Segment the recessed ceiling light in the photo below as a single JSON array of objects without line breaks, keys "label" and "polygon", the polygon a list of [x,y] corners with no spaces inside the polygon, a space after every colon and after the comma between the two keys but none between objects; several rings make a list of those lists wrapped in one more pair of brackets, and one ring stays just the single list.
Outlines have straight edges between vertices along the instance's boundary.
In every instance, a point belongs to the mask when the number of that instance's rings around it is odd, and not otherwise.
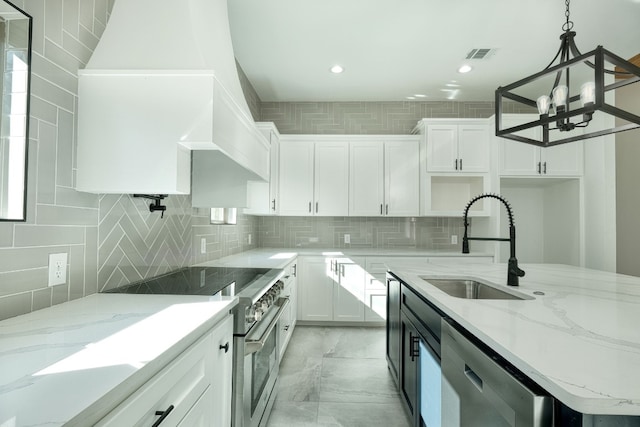
[{"label": "recessed ceiling light", "polygon": [[471,71],[472,69],[472,67],[466,64],[463,64],[458,70],[459,73],[467,73]]},{"label": "recessed ceiling light", "polygon": [[330,68],[330,71],[335,74],[338,74],[343,72],[344,70],[345,69],[341,66],[336,64]]},{"label": "recessed ceiling light", "polygon": [[424,98],[427,96],[423,94],[414,94],[414,97],[419,98]]}]

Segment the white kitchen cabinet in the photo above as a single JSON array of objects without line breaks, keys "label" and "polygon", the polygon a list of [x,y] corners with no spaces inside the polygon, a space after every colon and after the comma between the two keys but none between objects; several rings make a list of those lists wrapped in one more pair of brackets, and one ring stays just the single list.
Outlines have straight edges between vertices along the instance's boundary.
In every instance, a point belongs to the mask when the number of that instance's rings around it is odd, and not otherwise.
[{"label": "white kitchen cabinet", "polygon": [[364,288],[365,272],[363,268],[364,260],[356,257],[331,256],[315,257],[305,257],[299,257],[300,271],[298,293],[298,316],[301,321],[316,322],[351,322],[364,320]]},{"label": "white kitchen cabinet", "polygon": [[279,211],[279,215],[306,216],[316,215],[321,216],[348,216],[348,143],[343,141],[317,142],[299,136],[293,139],[280,139],[280,162],[279,192],[281,201]]},{"label": "white kitchen cabinet", "polygon": [[420,121],[414,132],[425,135],[427,150],[426,170],[431,173],[436,172],[479,173],[489,172],[490,164],[490,126],[486,119],[471,120],[467,119],[447,119],[429,120],[425,119]]},{"label": "white kitchen cabinet", "polygon": [[233,317],[228,315],[224,320],[164,368],[95,425],[102,427],[139,426],[148,426],[154,424],[162,414],[167,412],[163,425],[231,426],[231,377],[232,369]]},{"label": "white kitchen cabinet", "polygon": [[244,210],[244,214],[259,215],[277,215],[280,201],[278,192],[279,190],[279,177],[280,135],[274,123],[270,122],[259,122],[255,125],[269,141],[269,182],[255,181],[249,181],[247,185],[247,203],[248,207]]},{"label": "white kitchen cabinet", "polygon": [[334,265],[337,265],[334,283],[334,309],[333,320],[345,322],[357,321],[364,322],[365,304],[365,277],[366,273],[363,267],[366,260],[362,257],[344,257],[342,258],[337,258]]},{"label": "white kitchen cabinet", "polygon": [[333,321],[333,287],[334,279],[333,258],[327,257],[308,257],[299,257],[298,304],[298,319],[301,321]]},{"label": "white kitchen cabinet", "polygon": [[349,216],[417,216],[419,212],[419,141],[414,137],[374,139],[372,140],[350,141],[349,194]]},{"label": "white kitchen cabinet", "polygon": [[282,290],[281,297],[289,298],[289,302],[278,323],[278,330],[280,347],[279,350],[279,359],[281,361],[293,333],[297,320],[297,259],[290,263],[284,268],[285,272],[284,280],[284,289]]},{"label": "white kitchen cabinet", "polygon": [[[501,176],[582,176],[584,157],[582,144],[564,144],[544,148],[499,137],[500,143],[500,152],[499,157],[500,165],[499,172]],[[503,115],[503,129],[537,119],[535,115],[517,115]],[[540,128],[532,128],[517,133],[520,135],[538,139],[540,134]],[[555,133],[551,135],[558,137],[559,131]]]}]

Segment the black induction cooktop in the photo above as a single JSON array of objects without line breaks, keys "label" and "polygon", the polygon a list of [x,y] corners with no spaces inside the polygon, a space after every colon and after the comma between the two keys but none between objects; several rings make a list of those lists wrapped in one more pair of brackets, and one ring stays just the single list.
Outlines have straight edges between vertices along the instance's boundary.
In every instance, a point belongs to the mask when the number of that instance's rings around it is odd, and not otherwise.
[{"label": "black induction cooktop", "polygon": [[143,280],[112,289],[103,292],[108,293],[155,294],[190,295],[215,295],[220,292],[227,296],[233,296],[262,276],[271,274],[274,270],[265,268],[208,267],[186,267],[166,274]]}]

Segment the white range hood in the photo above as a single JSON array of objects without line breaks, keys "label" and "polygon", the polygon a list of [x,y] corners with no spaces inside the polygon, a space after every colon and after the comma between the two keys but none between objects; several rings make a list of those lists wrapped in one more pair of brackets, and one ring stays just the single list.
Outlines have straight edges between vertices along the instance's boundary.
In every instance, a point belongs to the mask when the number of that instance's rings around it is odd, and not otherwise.
[{"label": "white range hood", "polygon": [[[242,206],[243,195],[236,190],[249,180],[267,180],[269,171],[268,142],[255,126],[239,82],[230,35],[226,0],[116,0],[107,27],[85,69],[79,71],[78,148],[77,190],[99,193],[185,194],[190,192],[191,170],[191,151],[194,158],[194,177],[191,190],[199,207]],[[237,188],[228,194],[237,200],[220,200],[220,187],[212,192],[217,200],[212,200],[205,193],[216,185]],[[195,161],[200,156],[213,161]],[[196,173],[195,167],[206,169]]]}]

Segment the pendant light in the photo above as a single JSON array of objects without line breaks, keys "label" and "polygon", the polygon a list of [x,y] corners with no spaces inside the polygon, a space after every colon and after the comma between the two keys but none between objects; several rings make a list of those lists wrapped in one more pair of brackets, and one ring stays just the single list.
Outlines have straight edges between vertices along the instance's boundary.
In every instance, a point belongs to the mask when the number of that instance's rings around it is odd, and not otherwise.
[{"label": "pendant light", "polygon": [[[572,31],[573,23],[570,19],[569,0],[565,0],[566,10],[566,22],[562,25],[561,44],[556,55],[548,66],[539,72],[516,82],[497,89],[495,95],[495,107],[496,135],[502,137],[543,147],[556,145],[601,136],[631,129],[640,128],[640,115],[616,107],[605,102],[605,93],[620,87],[640,82],[640,67],[633,64],[599,46],[584,55],[578,49],[574,40],[576,32]],[[502,127],[503,98],[530,107],[537,108],[540,119],[504,129]],[[531,91],[529,84],[546,77],[555,78],[548,94],[542,93],[534,100],[515,92],[525,88]],[[622,124],[606,129],[587,130],[595,112],[600,112],[622,119]],[[580,67],[588,69],[589,79],[572,84],[570,71]],[[539,137],[523,136],[522,131],[538,127],[542,128]],[[614,75],[619,79],[612,83],[605,82],[605,75]],[[605,62],[617,67],[614,70],[605,69]],[[560,133],[555,138],[550,138],[551,131]],[[579,93],[574,94],[576,85],[580,84]],[[578,128],[587,128],[583,131],[577,131]]]}]

